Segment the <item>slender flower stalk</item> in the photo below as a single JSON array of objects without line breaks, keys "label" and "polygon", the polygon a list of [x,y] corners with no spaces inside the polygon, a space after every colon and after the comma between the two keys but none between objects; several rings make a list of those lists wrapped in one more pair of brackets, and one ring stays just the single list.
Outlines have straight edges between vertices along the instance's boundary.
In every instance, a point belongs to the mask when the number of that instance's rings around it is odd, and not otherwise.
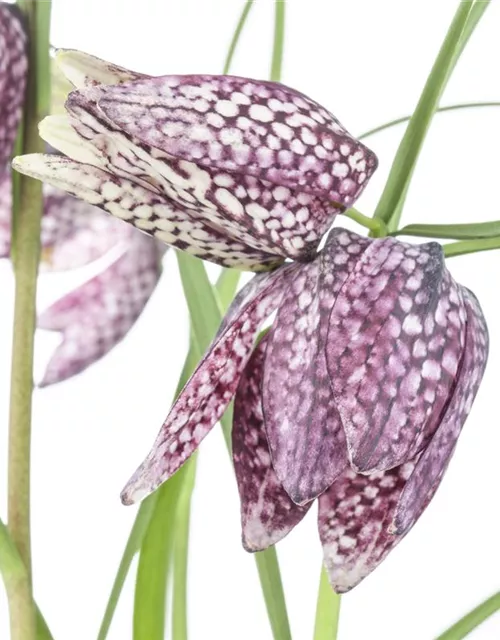
[{"label": "slender flower stalk", "polygon": [[[10,406],[8,466],[8,527],[26,570],[25,578],[9,594],[12,640],[36,640],[36,619],[31,587],[30,478],[31,416],[33,381],[33,352],[36,317],[36,293],[38,266],[40,250],[40,229],[43,204],[41,185],[31,179],[21,178],[19,186],[19,208],[14,210],[15,240],[15,297]],[[49,77],[43,77],[39,72],[45,61],[47,68],[49,51],[42,46],[48,36],[38,29],[42,21],[48,26],[51,7],[50,1],[43,3],[25,0],[22,5],[27,26],[30,64],[24,110],[24,132],[22,146],[24,152],[43,152],[43,144],[38,135],[37,123],[46,114],[40,111],[39,94],[41,86],[51,81]]]}]

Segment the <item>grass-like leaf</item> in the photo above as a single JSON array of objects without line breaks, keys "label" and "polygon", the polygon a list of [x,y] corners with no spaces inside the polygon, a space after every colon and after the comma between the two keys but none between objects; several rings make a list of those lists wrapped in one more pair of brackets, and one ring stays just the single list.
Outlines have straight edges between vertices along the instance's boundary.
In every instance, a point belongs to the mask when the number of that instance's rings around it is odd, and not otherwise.
[{"label": "grass-like leaf", "polygon": [[[486,7],[488,2],[476,3],[470,0],[460,2],[451,25],[428,78],[414,113],[411,118],[397,152],[387,181],[374,215],[384,221],[392,231],[397,228],[403,204],[416,163],[433,116],[437,109],[441,96],[459,57]],[[482,4],[484,8],[472,10],[476,4]]]},{"label": "grass-like leaf", "polygon": [[453,257],[466,254],[492,250],[500,249],[500,236],[495,237],[475,240],[467,240],[459,242],[449,243],[443,246],[444,255],[447,257]]},{"label": "grass-like leaf", "polygon": [[445,224],[441,225],[429,224],[410,224],[390,234],[394,236],[399,235],[448,239],[459,239],[463,240],[491,238],[496,236],[500,236],[500,220],[487,222],[459,224]]},{"label": "grass-like leaf", "polygon": [[495,613],[500,609],[500,590],[467,614],[435,640],[461,640],[466,637],[489,617]]}]

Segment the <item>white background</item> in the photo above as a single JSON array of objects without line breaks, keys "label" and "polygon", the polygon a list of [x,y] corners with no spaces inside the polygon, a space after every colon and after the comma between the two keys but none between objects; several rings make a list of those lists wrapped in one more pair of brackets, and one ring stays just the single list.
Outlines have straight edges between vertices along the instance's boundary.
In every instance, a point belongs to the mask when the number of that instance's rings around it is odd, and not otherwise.
[{"label": "white background", "polygon": [[[94,637],[136,509],[120,506],[119,491],[148,449],[169,407],[187,343],[186,315],[173,254],[167,255],[162,282],[136,328],[111,355],[75,380],[35,393],[33,448],[33,541],[36,596],[57,640],[90,640]],[[438,494],[418,525],[373,575],[343,599],[339,640],[430,640],[466,611],[500,587],[500,541],[498,457],[500,446],[498,383],[500,376],[500,305],[498,301],[499,251],[449,260],[454,277],[474,290],[482,302],[492,334],[490,360],[486,376],[449,471]],[[356,0],[288,0],[287,38],[283,80],[328,106],[354,134],[412,110],[456,7],[451,0],[416,2]],[[154,73],[218,73],[242,3],[231,0],[54,0],[53,43],[57,46],[79,48],[142,71]],[[235,485],[218,427],[203,443],[193,507],[189,584],[190,639],[267,640],[271,638],[253,559],[240,548],[239,509]],[[404,221],[453,222],[500,218],[499,172],[500,110],[486,109],[438,116],[433,124],[410,194]],[[311,638],[321,554],[313,512],[279,547],[291,621],[295,640]],[[447,89],[443,103],[500,99],[500,3],[494,0]],[[6,516],[6,458],[12,281],[8,265],[0,263],[0,515]],[[234,63],[233,73],[265,78],[269,67],[274,2],[258,0]],[[381,164],[358,207],[368,215],[373,211],[403,127],[370,139]],[[132,579],[127,584],[110,636],[114,640],[131,639]],[[65,280],[47,275],[41,284],[40,305],[59,296]],[[471,636],[478,640],[500,638],[500,620],[497,615]],[[0,638],[8,638],[8,619],[4,594],[0,591]],[[41,367],[54,343],[40,335],[37,367]]]}]

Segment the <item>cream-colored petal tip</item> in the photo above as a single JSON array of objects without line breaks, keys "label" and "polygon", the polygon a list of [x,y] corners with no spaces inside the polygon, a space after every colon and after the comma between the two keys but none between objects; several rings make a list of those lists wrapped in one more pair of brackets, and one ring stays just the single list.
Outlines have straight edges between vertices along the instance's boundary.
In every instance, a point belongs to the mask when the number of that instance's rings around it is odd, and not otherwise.
[{"label": "cream-colored petal tip", "polygon": [[28,176],[38,178],[51,173],[49,165],[50,156],[43,154],[29,154],[15,157],[12,161],[12,168],[17,171]]}]

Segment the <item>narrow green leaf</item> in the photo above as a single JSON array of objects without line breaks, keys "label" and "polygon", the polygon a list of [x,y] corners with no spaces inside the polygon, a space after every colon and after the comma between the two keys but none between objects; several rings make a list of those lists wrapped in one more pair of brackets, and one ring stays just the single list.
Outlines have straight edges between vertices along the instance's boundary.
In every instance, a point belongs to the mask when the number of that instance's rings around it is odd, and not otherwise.
[{"label": "narrow green leaf", "polygon": [[[0,574],[2,577],[7,594],[11,591],[18,588],[18,584],[22,581],[27,580],[27,572],[23,562],[10,536],[7,528],[0,518]],[[37,640],[53,640],[53,637],[41,612],[37,606],[36,616]]]},{"label": "narrow green leaf", "polygon": [[500,236],[495,236],[497,237],[473,240],[465,240],[460,242],[448,243],[443,246],[444,255],[447,257],[451,257],[473,253],[498,249],[500,249]]},{"label": "narrow green leaf", "polygon": [[[492,102],[477,102],[459,103],[437,108],[435,114],[470,109],[483,108],[500,107],[500,102],[490,101]],[[411,115],[407,115],[382,124],[367,131],[357,136],[360,141],[376,134],[392,128],[400,124],[406,123],[411,119]]]},{"label": "narrow green leaf", "polygon": [[140,505],[132,528],[127,541],[118,569],[106,607],[98,634],[97,640],[106,640],[112,620],[127,576],[133,559],[140,548],[144,537],[155,509],[156,503],[158,499],[158,491],[144,500]]},{"label": "narrow green leaf", "polygon": [[314,640],[336,640],[338,631],[341,597],[334,592],[330,584],[324,567],[322,567],[318,595],[315,624],[314,633]]},{"label": "narrow green leaf", "polygon": [[[446,84],[462,50],[465,45],[462,40],[464,29],[473,5],[472,0],[460,2],[454,18],[425,85],[416,109],[410,120],[393,162],[389,176],[374,215],[387,223],[390,229],[396,228],[395,213],[401,198],[407,189],[427,132]],[[400,204],[399,210],[403,209]]]},{"label": "narrow green leaf", "polygon": [[254,3],[253,0],[247,0],[244,6],[231,41],[224,65],[223,74],[227,74],[231,66],[235,51],[239,42],[241,35],[251,9],[252,9]]},{"label": "narrow green leaf", "polygon": [[291,640],[291,634],[285,600],[285,596],[283,588],[278,560],[275,547],[273,546],[265,550],[254,554],[266,606],[267,611],[273,634],[274,640]]},{"label": "narrow green leaf", "polygon": [[[189,307],[193,331],[204,351],[210,342],[203,342],[209,334],[215,335],[220,323],[221,319],[214,293],[202,262],[186,253],[178,252],[177,256],[186,299]],[[254,554],[258,569],[263,593],[273,634],[274,640],[290,640],[290,633],[285,599],[281,583],[280,570],[276,553],[274,547],[265,551]],[[230,422],[228,420],[225,431],[229,451]],[[229,419],[225,415],[221,422]]]},{"label": "narrow green leaf", "polygon": [[[188,556],[189,546],[189,529],[192,493],[194,488],[196,471],[196,456],[194,454],[184,466],[185,474],[184,482],[179,500],[175,523],[174,550],[174,569],[172,609],[172,640],[188,640],[187,591]],[[144,640],[155,640],[152,636],[144,636]],[[163,640],[163,637],[158,639]]]},{"label": "narrow green leaf", "polygon": [[500,590],[467,614],[451,627],[435,640],[461,640],[467,636],[488,618],[500,609]]},{"label": "narrow green leaf", "polygon": [[403,235],[433,238],[454,239],[482,239],[500,236],[500,220],[488,222],[460,224],[445,224],[441,225],[429,224],[410,224],[390,234],[394,236]]},{"label": "narrow green leaf", "polygon": [[285,35],[285,18],[286,0],[275,0],[275,23],[273,47],[272,59],[271,64],[270,79],[277,82],[281,81],[283,55]]},{"label": "narrow green leaf", "polygon": [[167,585],[167,578],[169,570],[170,553],[174,537],[174,522],[177,526],[176,514],[179,498],[187,472],[186,464],[157,492],[158,496],[151,519],[142,543],[136,581],[134,608],[134,640],[164,640]]}]

